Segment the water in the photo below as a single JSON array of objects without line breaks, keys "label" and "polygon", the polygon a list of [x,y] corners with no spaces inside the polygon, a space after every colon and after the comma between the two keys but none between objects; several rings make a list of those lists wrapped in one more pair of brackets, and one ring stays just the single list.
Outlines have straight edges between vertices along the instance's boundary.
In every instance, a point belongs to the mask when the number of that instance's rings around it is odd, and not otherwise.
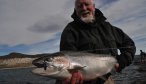
[{"label": "water", "polygon": [[132,62],[134,63],[124,69],[121,73],[116,73],[118,74],[113,75],[114,81],[115,79],[116,84],[146,84],[146,63],[141,63],[139,59],[140,58],[136,59],[134,60],[136,61]]},{"label": "water", "polygon": [[[0,84],[53,84],[56,82],[54,81],[56,80],[45,77],[39,76],[32,73],[31,72],[32,68],[28,68],[30,69],[15,69],[11,70],[13,69],[9,70],[0,70]],[[128,68],[127,66],[121,73],[116,73],[114,76],[113,74],[114,81],[115,79],[116,84],[146,84],[146,63],[135,63],[131,64]]]},{"label": "water", "polygon": [[25,68],[21,69],[17,69],[5,70],[0,70],[0,84],[53,84],[56,82],[54,81],[56,80],[52,79],[45,77],[39,76],[32,73],[31,72],[32,68],[27,69]]},{"label": "water", "polygon": [[132,65],[130,66],[125,68],[121,73],[116,73],[118,74],[113,75],[114,81],[115,79],[116,84],[132,84],[137,81],[137,79],[141,78],[141,73],[138,71],[139,67],[140,66]]}]

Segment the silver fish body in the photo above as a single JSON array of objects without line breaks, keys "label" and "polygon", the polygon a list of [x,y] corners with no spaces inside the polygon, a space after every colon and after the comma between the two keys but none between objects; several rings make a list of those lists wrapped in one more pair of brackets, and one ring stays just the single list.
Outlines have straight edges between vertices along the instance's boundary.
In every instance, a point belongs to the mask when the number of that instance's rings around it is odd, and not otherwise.
[{"label": "silver fish body", "polygon": [[117,62],[117,61],[114,56],[101,54],[96,54],[81,52],[60,52],[56,53],[43,57],[37,59],[32,62],[34,65],[38,67],[39,68],[34,69],[32,72],[39,75],[55,78],[56,79],[71,78],[71,75],[70,70],[77,70],[81,72],[83,76],[84,80],[88,80],[93,79],[97,77],[99,77],[108,73],[112,70]]}]

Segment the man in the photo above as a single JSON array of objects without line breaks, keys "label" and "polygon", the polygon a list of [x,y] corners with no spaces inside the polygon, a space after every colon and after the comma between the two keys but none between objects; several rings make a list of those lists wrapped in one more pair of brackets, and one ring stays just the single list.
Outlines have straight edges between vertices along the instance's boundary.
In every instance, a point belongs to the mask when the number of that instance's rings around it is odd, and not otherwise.
[{"label": "man", "polygon": [[[100,10],[95,8],[95,5],[93,0],[75,0],[75,9],[73,14],[72,15],[72,19],[73,17],[74,21],[70,22],[65,28],[62,34],[61,38],[60,47],[60,51],[85,51],[93,53],[102,54],[110,54],[116,57],[118,61],[119,65],[118,71],[120,72],[120,71],[131,63],[134,57],[135,51],[135,45],[132,39],[128,36],[120,29],[112,25],[108,22],[106,22],[106,18],[105,18]],[[83,84],[114,84],[114,83],[110,76],[110,73],[102,77],[88,81],[83,81]],[[117,49],[119,49],[121,53],[122,54],[118,55]],[[55,84],[59,84],[58,80]]]},{"label": "man", "polygon": [[141,62],[141,63],[145,62],[146,53],[141,50],[140,50]]}]

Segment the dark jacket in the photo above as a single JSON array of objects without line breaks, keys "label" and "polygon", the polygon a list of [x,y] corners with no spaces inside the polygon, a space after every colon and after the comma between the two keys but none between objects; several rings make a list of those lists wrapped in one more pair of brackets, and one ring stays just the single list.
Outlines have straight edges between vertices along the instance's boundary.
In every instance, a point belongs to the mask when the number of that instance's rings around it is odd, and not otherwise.
[{"label": "dark jacket", "polygon": [[[87,51],[100,54],[110,54],[116,56],[122,69],[126,66],[128,66],[132,61],[134,57],[135,51],[135,45],[132,39],[127,35],[120,29],[112,25],[108,22],[106,22],[106,18],[105,18],[100,10],[96,9],[96,14],[95,12],[96,17],[96,21],[94,23],[88,24],[85,23],[79,19],[75,13],[75,11],[72,16],[72,19],[73,17],[74,21],[70,22],[65,28],[62,34],[61,38],[60,47],[60,51],[70,50],[77,51]],[[119,57],[117,50],[118,49],[119,49],[121,53],[121,54]]]}]

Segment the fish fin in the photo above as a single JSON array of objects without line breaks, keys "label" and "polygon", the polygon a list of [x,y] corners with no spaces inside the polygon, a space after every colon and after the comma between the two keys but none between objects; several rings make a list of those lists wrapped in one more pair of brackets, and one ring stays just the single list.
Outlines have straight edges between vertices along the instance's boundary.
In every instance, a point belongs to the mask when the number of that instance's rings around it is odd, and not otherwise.
[{"label": "fish fin", "polygon": [[72,68],[68,69],[70,71],[74,71],[81,70],[81,71],[87,66],[80,66],[76,65]]},{"label": "fish fin", "polygon": [[86,66],[75,66],[74,69],[79,70],[83,70]]}]

